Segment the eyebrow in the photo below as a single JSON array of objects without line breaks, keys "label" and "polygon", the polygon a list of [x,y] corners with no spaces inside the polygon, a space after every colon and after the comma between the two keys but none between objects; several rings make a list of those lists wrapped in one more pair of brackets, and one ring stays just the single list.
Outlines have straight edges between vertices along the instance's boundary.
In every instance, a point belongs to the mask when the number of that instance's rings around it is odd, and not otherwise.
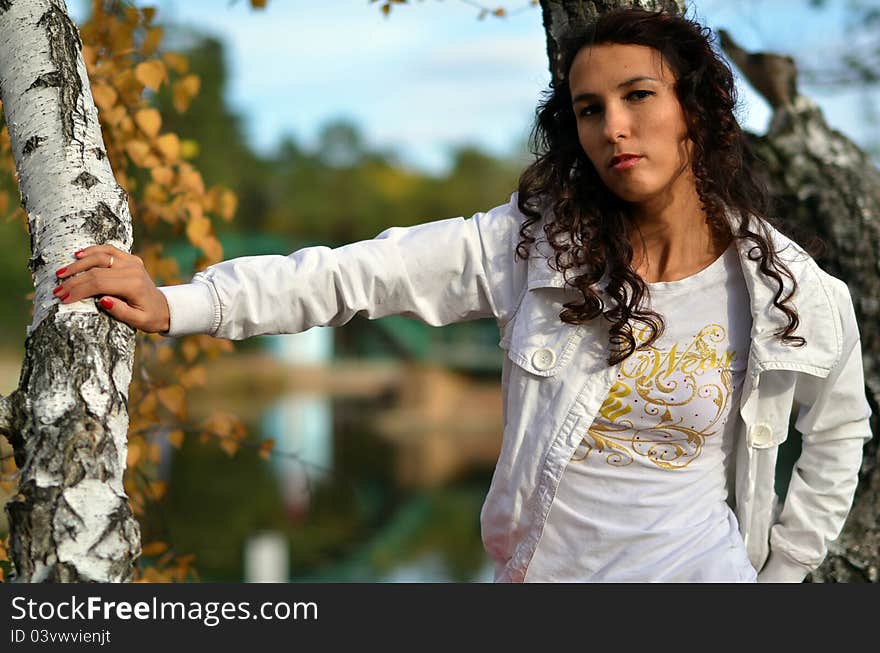
[{"label": "eyebrow", "polygon": [[[648,76],[637,76],[622,82],[615,88],[620,89],[640,82],[647,81],[658,83],[662,83],[658,79]],[[597,94],[589,92],[579,94],[572,99],[573,104],[583,100],[598,98]]]}]

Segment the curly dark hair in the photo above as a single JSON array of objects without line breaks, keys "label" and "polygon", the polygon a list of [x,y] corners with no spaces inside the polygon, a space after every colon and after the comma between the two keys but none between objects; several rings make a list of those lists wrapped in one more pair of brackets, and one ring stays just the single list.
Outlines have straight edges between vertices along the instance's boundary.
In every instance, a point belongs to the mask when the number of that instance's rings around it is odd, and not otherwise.
[{"label": "curly dark hair", "polygon": [[[650,346],[662,333],[665,326],[661,314],[640,308],[648,287],[632,267],[633,250],[628,236],[632,226],[626,203],[607,189],[579,143],[568,75],[576,54],[585,46],[601,44],[633,44],[647,46],[658,51],[674,72],[676,94],[686,117],[688,135],[693,144],[691,162],[697,193],[713,236],[724,242],[733,238],[750,240],[749,259],[760,260],[759,270],[777,283],[773,304],[788,317],[788,325],[774,333],[784,343],[803,347],[805,339],[792,335],[799,323],[797,311],[788,304],[798,285],[770,243],[769,194],[744,135],[734,115],[736,96],[732,71],[712,47],[713,33],[692,19],[667,13],[622,8],[602,15],[587,30],[560,43],[562,75],[551,84],[538,108],[531,141],[536,159],[519,178],[518,208],[526,217],[521,227],[517,255],[526,259],[535,240],[532,227],[545,213],[553,217],[544,224],[545,239],[555,252],[554,268],[563,272],[574,269],[584,272],[567,280],[567,284],[581,292],[582,299],[564,304],[560,319],[569,324],[581,324],[602,315],[609,322],[610,366],[630,356],[638,347]],[[593,286],[608,272],[608,284],[605,291],[613,301],[607,308]],[[652,334],[644,343],[637,343],[631,322],[645,324]],[[792,290],[783,296],[783,276],[792,282]],[[728,210],[738,223],[734,232],[725,215]]]}]

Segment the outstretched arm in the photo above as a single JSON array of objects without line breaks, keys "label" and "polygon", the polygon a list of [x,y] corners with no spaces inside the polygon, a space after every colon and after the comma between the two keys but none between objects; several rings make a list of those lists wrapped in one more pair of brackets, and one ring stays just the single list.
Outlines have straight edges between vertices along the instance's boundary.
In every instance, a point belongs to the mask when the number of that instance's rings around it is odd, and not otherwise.
[{"label": "outstretched arm", "polygon": [[406,228],[390,228],[373,239],[336,248],[318,247],[303,248],[287,256],[274,255],[237,258],[217,264],[195,275],[191,283],[157,289],[133,260],[106,268],[108,255],[98,251],[109,246],[89,248],[95,252],[69,267],[63,284],[67,302],[94,296],[108,297],[114,305],[106,311],[136,327],[173,336],[202,333],[235,340],[261,334],[294,333],[316,326],[337,326],[345,323],[359,312],[372,319],[394,314],[413,316],[434,326],[481,317],[494,317],[503,323],[512,310],[525,277],[525,263],[514,258],[521,219],[514,194],[510,202],[468,219],[454,218]]}]

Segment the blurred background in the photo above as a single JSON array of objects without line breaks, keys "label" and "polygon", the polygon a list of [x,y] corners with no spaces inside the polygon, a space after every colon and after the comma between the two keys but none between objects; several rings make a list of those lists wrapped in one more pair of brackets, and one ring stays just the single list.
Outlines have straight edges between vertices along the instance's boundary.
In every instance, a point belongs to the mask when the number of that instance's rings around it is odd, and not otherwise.
[{"label": "blurred background", "polygon": [[[483,211],[507,201],[530,157],[527,142],[535,107],[549,80],[540,10],[527,1],[486,3],[508,9],[505,18],[482,17],[478,2],[430,0],[398,6],[386,17],[368,0],[273,0],[260,12],[245,1],[159,0],[156,23],[165,28],[164,48],[185,53],[202,89],[186,113],[173,111],[170,98],[157,97],[164,127],[199,144],[193,162],[209,184],[222,184],[238,194],[236,219],[216,226],[225,257],[288,252],[310,244],[339,245],[374,236],[383,229]],[[243,448],[232,458],[219,447],[190,440],[163,453],[160,473],[169,490],[150,512],[145,529],[195,557],[199,578],[210,581],[492,581],[492,570],[480,542],[479,511],[490,482],[502,432],[500,381],[502,355],[494,322],[478,321],[436,329],[399,317],[372,322],[357,318],[343,328],[248,340],[208,365],[206,385],[188,395],[194,420],[219,406],[238,415],[256,439],[275,440],[271,456]],[[801,91],[821,105],[828,121],[880,161],[876,76],[880,66],[876,38],[880,1],[782,0],[733,3],[706,0],[693,5],[690,14],[713,29],[726,28],[746,49],[794,55],[802,72]],[[27,237],[20,222],[0,222],[6,256],[0,257],[0,395],[16,389],[30,311]],[[771,112],[741,80],[740,120],[747,129],[763,134]],[[185,277],[194,270],[196,253],[184,240],[166,244]],[[89,18],[89,1],[67,0],[71,16],[79,23]]]}]

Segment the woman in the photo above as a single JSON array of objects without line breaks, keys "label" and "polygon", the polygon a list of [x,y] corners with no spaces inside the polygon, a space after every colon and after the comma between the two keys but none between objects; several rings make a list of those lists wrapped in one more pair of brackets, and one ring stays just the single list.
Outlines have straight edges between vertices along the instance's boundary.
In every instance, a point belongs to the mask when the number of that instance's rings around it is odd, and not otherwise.
[{"label": "woman", "polygon": [[[502,449],[481,516],[483,540],[500,581],[801,581],[824,557],[851,506],[863,442],[870,437],[857,328],[848,289],[766,221],[766,194],[754,176],[745,140],[733,114],[735,98],[731,71],[712,51],[706,29],[681,17],[626,10],[604,15],[590,31],[565,47],[564,74],[539,109],[535,134],[539,157],[524,173],[510,202],[485,213],[383,232],[377,238],[332,250],[317,246],[282,256],[250,257],[223,262],[197,274],[190,284],[156,289],[138,259],[107,244],[86,248],[61,274],[57,294],[64,304],[95,296],[111,315],[137,328],[173,336],[200,332],[235,339],[261,334],[298,332],[317,325],[342,325],[359,311],[371,318],[403,313],[436,325],[489,316],[497,319],[507,353],[502,378],[506,421]],[[775,460],[794,408],[803,446],[783,504],[774,493]]]}]

